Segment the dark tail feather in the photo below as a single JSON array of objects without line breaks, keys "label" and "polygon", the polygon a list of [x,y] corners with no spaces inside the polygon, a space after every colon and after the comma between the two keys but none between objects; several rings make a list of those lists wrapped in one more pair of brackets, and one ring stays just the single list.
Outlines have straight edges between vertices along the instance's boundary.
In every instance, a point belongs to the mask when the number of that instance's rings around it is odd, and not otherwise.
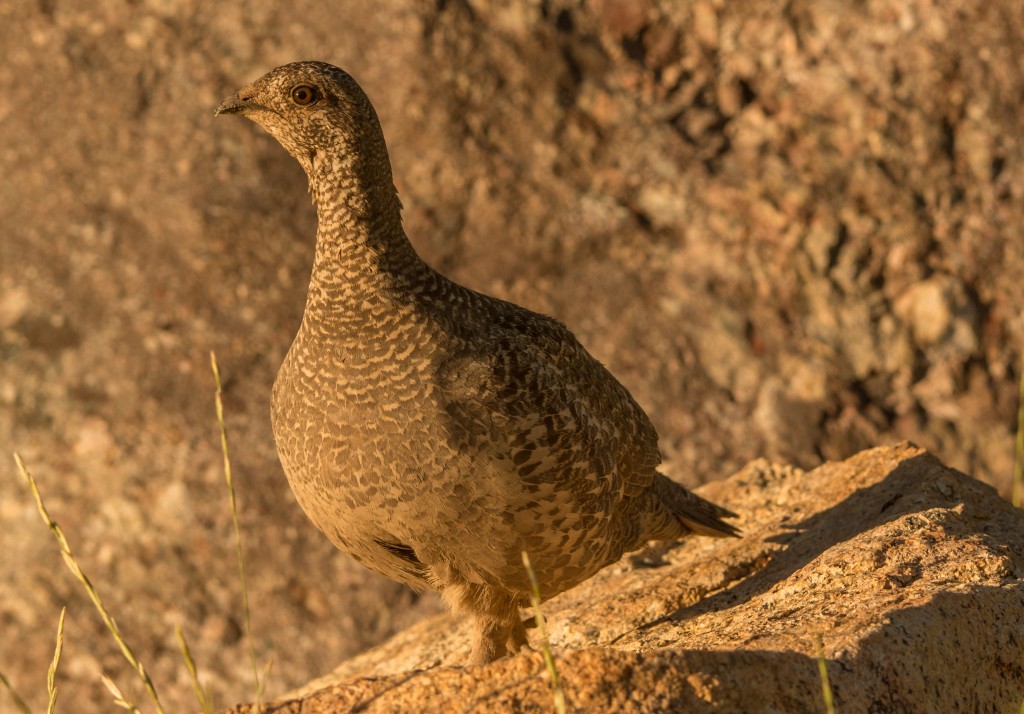
[{"label": "dark tail feather", "polygon": [[724,518],[736,518],[737,514],[704,499],[659,473],[654,483],[661,501],[678,521],[689,530],[697,534],[715,537],[739,537],[740,531],[732,525],[722,520]]}]

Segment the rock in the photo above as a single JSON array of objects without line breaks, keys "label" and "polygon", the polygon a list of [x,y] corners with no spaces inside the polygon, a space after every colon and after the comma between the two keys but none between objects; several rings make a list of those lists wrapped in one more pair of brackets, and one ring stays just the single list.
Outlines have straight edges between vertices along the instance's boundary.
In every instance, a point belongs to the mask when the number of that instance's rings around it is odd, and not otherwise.
[{"label": "rock", "polygon": [[[736,541],[690,540],[663,554],[657,567],[633,567],[625,560],[543,606],[558,669],[571,708],[581,711],[823,711],[815,642],[821,638],[837,712],[1016,711],[1024,695],[1024,517],[990,487],[945,466],[925,451],[906,442],[863,452],[843,462],[829,462],[810,472],[758,460],[728,479],[704,487],[701,493],[743,514],[744,537]],[[268,707],[264,712],[391,711],[549,711],[553,697],[542,656],[536,652],[504,659],[482,668],[447,666],[468,651],[468,627],[451,628],[446,617],[424,621]],[[236,714],[254,710],[244,705],[229,710]]]},{"label": "rock", "polygon": [[936,342],[945,334],[952,320],[952,313],[940,281],[930,279],[910,286],[905,293],[896,299],[893,306],[895,314],[909,323],[915,338],[922,346],[927,346]]}]

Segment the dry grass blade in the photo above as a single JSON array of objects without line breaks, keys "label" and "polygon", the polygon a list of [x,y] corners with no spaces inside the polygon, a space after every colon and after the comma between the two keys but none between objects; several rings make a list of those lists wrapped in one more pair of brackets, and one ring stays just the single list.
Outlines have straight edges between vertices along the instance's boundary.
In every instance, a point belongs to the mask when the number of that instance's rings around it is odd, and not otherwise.
[{"label": "dry grass blade", "polygon": [[130,711],[134,714],[141,714],[140,710],[131,702],[127,699],[123,693],[113,680],[105,674],[101,674],[101,681],[113,697],[115,705]]},{"label": "dry grass blade", "polygon": [[159,714],[165,714],[155,687],[150,677],[125,640],[111,615],[102,601],[96,589],[80,567],[60,526],[53,520],[45,507],[42,497],[37,485],[17,452],[14,457],[18,470],[26,480],[35,498],[40,515],[56,539],[65,563],[76,579],[83,585],[105,624],[119,646],[123,655],[141,679]]},{"label": "dry grass blade", "polygon": [[259,698],[261,699],[264,691],[263,686],[268,679],[273,667],[273,659],[271,656],[264,664],[262,672],[261,687],[258,693]]},{"label": "dry grass blade", "polygon": [[62,652],[64,628],[66,613],[66,607],[62,607],[58,625],[55,648],[53,658],[47,674],[48,703],[47,714],[54,714],[57,699],[56,674]]},{"label": "dry grass blade", "polygon": [[830,685],[826,661],[824,655],[823,641],[820,632],[816,637],[818,667],[820,676],[825,707],[827,714],[834,714],[835,712],[832,689]]},{"label": "dry grass blade", "polygon": [[527,552],[522,551],[522,559],[530,580],[532,591],[530,597],[535,620],[540,637],[543,656],[552,682],[552,688],[554,700],[554,707],[557,714],[566,714],[567,708],[565,694],[555,664],[550,646],[544,618],[541,609],[541,596],[538,582]]},{"label": "dry grass blade", "polygon": [[236,544],[236,553],[243,600],[243,616],[248,643],[253,679],[256,692],[255,711],[259,714],[262,710],[261,704],[265,683],[260,679],[252,633],[250,610],[242,546],[230,458],[227,432],[224,417],[222,394],[223,394],[219,368],[215,354],[212,350],[210,356],[216,386],[215,399],[216,412],[220,430],[225,476],[229,492],[230,508]]},{"label": "dry grass blade", "polygon": [[15,706],[21,714],[31,714],[31,711],[25,702],[18,694],[6,676],[0,671],[0,683],[2,683],[7,690]]},{"label": "dry grass blade", "polygon": [[189,676],[196,696],[202,708],[204,714],[213,714],[214,710],[213,704],[207,693],[200,683],[195,662],[180,625],[175,628],[177,638],[184,657]]},{"label": "dry grass blade", "polygon": [[[1014,472],[1014,483],[1012,501],[1014,507],[1021,508],[1024,500],[1024,358],[1022,358],[1021,378],[1019,387],[1018,418],[1016,441],[1016,454]],[[1022,704],[1022,714],[1024,714],[1024,704]]]}]

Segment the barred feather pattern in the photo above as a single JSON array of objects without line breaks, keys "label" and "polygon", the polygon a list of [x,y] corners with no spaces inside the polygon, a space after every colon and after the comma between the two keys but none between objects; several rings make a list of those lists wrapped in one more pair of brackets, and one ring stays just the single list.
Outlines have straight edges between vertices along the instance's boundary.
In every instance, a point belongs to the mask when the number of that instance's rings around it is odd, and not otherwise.
[{"label": "barred feather pattern", "polygon": [[349,74],[322,62],[300,62],[277,68],[224,101],[217,113],[242,113],[272,134],[305,168],[318,214],[316,252],[302,324],[275,380],[271,401],[273,428],[282,465],[297,500],[313,523],[339,548],[367,566],[412,587],[440,590],[451,606],[475,616],[472,662],[487,662],[527,644],[518,609],[528,602],[529,582],[519,554],[529,553],[544,599],[568,589],[649,540],[677,538],[687,534],[734,535],[736,529],[721,519],[735,515],[693,494],[660,474],[657,435],[649,419],[624,387],[556,320],[462,287],[430,268],[417,256],[405,233],[383,134],[371,102]]}]

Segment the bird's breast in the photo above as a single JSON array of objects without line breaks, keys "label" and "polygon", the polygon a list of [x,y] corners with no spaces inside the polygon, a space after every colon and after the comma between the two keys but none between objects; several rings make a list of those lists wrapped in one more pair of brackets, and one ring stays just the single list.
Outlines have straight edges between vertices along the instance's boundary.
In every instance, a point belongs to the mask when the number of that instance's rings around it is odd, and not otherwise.
[{"label": "bird's breast", "polygon": [[272,394],[272,419],[278,451],[293,489],[313,488],[337,491],[390,480],[406,482],[426,478],[417,465],[424,463],[421,454],[436,437],[437,419],[436,352],[422,329],[414,325],[402,330],[394,330],[372,342],[325,340],[299,332],[278,373]]}]

